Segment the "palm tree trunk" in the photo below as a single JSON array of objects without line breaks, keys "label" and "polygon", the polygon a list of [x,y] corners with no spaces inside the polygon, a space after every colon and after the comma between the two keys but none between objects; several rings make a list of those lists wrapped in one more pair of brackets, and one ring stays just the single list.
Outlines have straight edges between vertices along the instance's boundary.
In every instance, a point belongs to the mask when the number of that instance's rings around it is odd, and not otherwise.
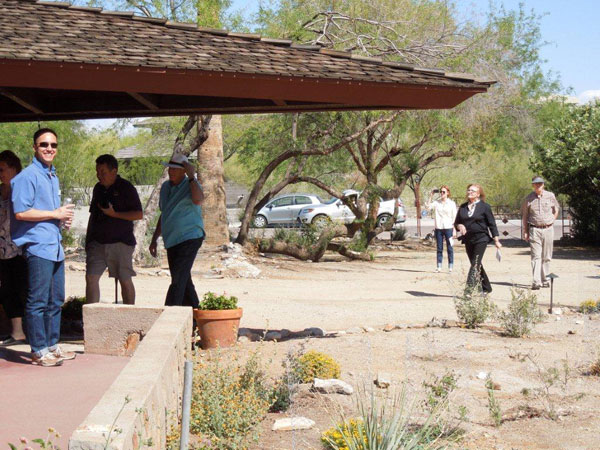
[{"label": "palm tree trunk", "polygon": [[222,123],[220,115],[213,115],[208,132],[208,138],[198,150],[199,172],[199,178],[205,194],[205,198],[202,206],[204,223],[206,235],[205,243],[214,246],[223,245],[229,243],[229,238],[224,177]]}]

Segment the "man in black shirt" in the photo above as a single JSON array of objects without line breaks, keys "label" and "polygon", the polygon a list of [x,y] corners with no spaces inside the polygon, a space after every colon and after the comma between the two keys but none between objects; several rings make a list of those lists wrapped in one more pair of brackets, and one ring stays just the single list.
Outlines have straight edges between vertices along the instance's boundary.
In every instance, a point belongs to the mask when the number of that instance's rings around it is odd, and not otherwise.
[{"label": "man in black shirt", "polygon": [[141,203],[136,189],[131,183],[121,178],[118,174],[118,163],[115,157],[109,154],[103,154],[96,159],[96,171],[99,182],[95,185],[90,206],[90,214],[86,238],[86,303],[97,303],[100,298],[99,280],[104,271],[108,267],[109,277],[119,279],[124,304],[135,304],[135,289],[131,278],[135,275],[132,264],[132,257],[136,242],[133,232],[133,221],[142,219],[143,215]]}]

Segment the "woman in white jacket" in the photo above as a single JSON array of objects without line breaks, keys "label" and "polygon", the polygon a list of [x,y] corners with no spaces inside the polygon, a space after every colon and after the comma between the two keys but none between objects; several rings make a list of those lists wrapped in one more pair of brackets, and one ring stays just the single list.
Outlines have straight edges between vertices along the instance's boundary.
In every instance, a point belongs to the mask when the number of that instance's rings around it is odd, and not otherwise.
[{"label": "woman in white jacket", "polygon": [[426,205],[434,219],[435,225],[435,236],[437,244],[437,267],[436,272],[440,272],[442,268],[443,252],[443,242],[445,238],[447,248],[448,260],[448,270],[452,273],[454,260],[453,239],[457,236],[453,226],[457,211],[456,203],[450,197],[450,189],[444,185],[439,189],[440,197],[432,203],[433,195],[439,190],[433,190]]}]

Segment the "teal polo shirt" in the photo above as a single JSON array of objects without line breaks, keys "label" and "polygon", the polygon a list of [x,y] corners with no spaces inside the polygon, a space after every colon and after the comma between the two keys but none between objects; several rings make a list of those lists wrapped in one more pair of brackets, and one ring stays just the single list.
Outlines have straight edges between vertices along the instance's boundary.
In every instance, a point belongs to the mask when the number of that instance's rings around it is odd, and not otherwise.
[{"label": "teal polo shirt", "polygon": [[162,236],[165,248],[170,248],[182,242],[193,239],[203,238],[205,235],[202,214],[202,209],[200,205],[195,205],[192,200],[190,182],[187,176],[177,185],[173,185],[168,180],[162,184],[160,195],[159,205],[161,212],[161,226]]},{"label": "teal polo shirt", "polygon": [[[48,167],[34,157],[32,164],[15,176],[11,181],[13,214],[24,212],[33,209],[51,211],[61,207],[59,183],[54,166]],[[14,243],[20,247],[24,247],[27,253],[48,260],[57,262],[64,260],[64,251],[61,243],[60,220],[47,220],[36,222],[16,220],[14,214],[11,218],[11,237]]]}]

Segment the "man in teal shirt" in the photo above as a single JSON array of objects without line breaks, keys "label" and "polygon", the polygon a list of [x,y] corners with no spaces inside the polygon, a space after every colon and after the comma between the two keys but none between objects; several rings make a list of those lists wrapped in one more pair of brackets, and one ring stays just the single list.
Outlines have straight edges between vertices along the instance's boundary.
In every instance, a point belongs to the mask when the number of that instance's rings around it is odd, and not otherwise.
[{"label": "man in teal shirt", "polygon": [[165,181],[161,187],[159,205],[161,212],[149,249],[152,256],[157,257],[157,239],[162,234],[163,242],[167,252],[168,262],[172,280],[166,296],[165,305],[172,306],[191,306],[197,309],[199,301],[191,276],[191,270],[198,251],[201,246],[205,236],[201,205],[204,199],[203,190],[195,176],[195,167],[187,161],[187,157],[181,154],[175,153],[169,162],[163,164],[168,167],[169,180]]}]

